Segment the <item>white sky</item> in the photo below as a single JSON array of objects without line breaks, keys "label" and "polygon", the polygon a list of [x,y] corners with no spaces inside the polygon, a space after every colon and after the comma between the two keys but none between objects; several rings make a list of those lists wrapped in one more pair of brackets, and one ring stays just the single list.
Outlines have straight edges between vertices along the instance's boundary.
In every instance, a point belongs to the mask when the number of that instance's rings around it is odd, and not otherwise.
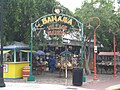
[{"label": "white sky", "polygon": [[[59,1],[62,5],[66,7],[73,12],[75,12],[75,10],[78,6],[79,9],[81,5],[84,0],[57,0],[55,1]],[[115,10],[119,10],[118,9],[120,6],[118,6],[117,1],[118,0],[115,0],[115,3],[113,5],[115,6]]]},{"label": "white sky", "polygon": [[73,12],[74,12],[77,7],[80,8],[81,5],[83,0],[57,0],[55,1],[59,1],[62,5],[66,7]]}]

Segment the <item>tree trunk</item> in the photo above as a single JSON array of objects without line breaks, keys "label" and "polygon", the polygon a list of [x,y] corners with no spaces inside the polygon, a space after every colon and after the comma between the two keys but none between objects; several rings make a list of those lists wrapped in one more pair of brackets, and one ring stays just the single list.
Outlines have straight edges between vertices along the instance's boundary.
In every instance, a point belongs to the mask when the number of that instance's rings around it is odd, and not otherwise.
[{"label": "tree trunk", "polygon": [[[85,64],[85,71],[86,75],[92,74],[91,73],[89,66],[90,55],[91,51],[90,53],[90,48],[91,38],[92,32],[90,32],[87,38],[84,46],[85,46],[84,50],[85,50],[84,58]],[[86,48],[87,42],[88,44],[88,48]],[[89,44],[88,42],[89,39]],[[88,52],[88,53],[87,54],[87,52]]]}]

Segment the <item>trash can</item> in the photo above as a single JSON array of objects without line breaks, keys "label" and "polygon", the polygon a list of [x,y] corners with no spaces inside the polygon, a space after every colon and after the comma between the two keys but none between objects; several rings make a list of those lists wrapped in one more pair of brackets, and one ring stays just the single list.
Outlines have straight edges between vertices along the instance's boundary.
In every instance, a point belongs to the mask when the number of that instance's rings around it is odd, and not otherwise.
[{"label": "trash can", "polygon": [[81,86],[83,82],[83,69],[81,68],[74,68],[73,71],[73,75],[72,82],[74,86]]},{"label": "trash can", "polygon": [[26,80],[27,80],[27,79],[30,74],[30,66],[27,66],[23,67],[23,79]]}]

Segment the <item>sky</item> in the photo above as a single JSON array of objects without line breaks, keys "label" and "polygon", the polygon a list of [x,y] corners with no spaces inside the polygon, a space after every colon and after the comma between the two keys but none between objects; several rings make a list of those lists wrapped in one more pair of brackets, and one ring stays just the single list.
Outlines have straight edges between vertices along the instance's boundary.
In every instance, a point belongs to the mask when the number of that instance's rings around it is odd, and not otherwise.
[{"label": "sky", "polygon": [[70,11],[75,12],[75,10],[78,6],[79,9],[81,5],[83,0],[55,0],[58,1],[64,6],[70,10]]},{"label": "sky", "polygon": [[[76,8],[78,7],[79,9],[81,5],[84,0],[57,0],[55,1],[59,1],[62,5],[66,7],[71,11],[74,13]],[[115,6],[115,11],[117,11],[119,7],[118,8],[117,0],[114,1],[116,2],[112,5]]]}]

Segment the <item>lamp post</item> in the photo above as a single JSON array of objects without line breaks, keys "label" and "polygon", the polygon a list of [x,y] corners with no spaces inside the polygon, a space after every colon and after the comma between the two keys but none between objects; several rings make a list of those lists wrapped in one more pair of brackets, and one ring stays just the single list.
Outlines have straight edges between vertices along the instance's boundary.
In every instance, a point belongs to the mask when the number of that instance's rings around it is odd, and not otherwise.
[{"label": "lamp post", "polygon": [[0,27],[1,35],[0,33],[1,37],[1,50],[0,63],[0,87],[5,87],[5,85],[3,77],[3,0],[1,0],[0,3]]},{"label": "lamp post", "polygon": [[[116,64],[116,33],[118,32],[119,28],[119,24],[115,21],[114,20],[115,28],[116,28],[113,33],[114,37],[113,35],[113,44],[114,56],[114,77],[117,77],[117,73],[116,69],[117,71]],[[111,30],[109,26],[109,28],[109,33]],[[112,26],[112,25],[111,24],[111,26]]]},{"label": "lamp post", "polygon": [[114,32],[113,44],[114,46],[114,77],[117,77],[116,70],[116,32]]},{"label": "lamp post", "polygon": [[92,79],[97,80],[98,80],[97,74],[96,71],[96,55],[97,51],[96,40],[96,31],[97,29],[100,25],[100,19],[97,17],[93,17],[89,19],[88,28],[90,29],[91,28],[90,21],[94,19],[97,19],[98,20],[98,24],[94,29],[94,78]]},{"label": "lamp post", "polygon": [[31,50],[30,55],[30,74],[27,79],[29,81],[35,81],[35,78],[32,73],[32,53],[33,47],[32,49],[33,45],[33,41],[32,43],[33,39],[33,33],[32,22],[31,25],[31,34],[30,47],[30,52]]}]

